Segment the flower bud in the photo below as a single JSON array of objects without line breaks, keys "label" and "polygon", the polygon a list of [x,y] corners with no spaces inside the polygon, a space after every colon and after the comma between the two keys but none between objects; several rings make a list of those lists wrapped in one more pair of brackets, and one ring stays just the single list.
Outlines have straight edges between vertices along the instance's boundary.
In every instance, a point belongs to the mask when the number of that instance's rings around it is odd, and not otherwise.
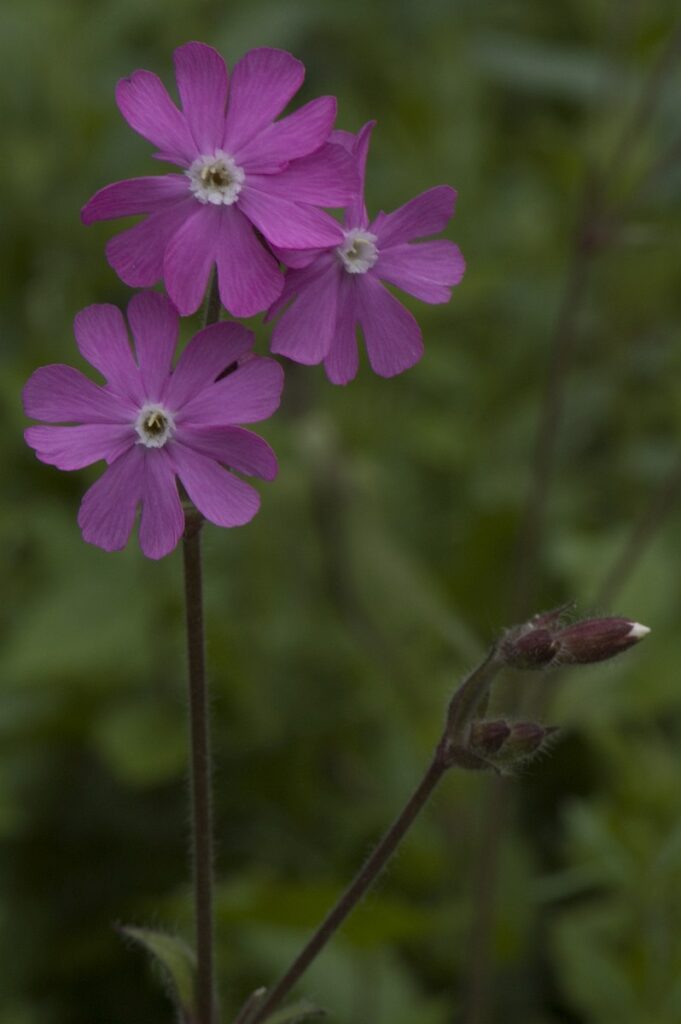
[{"label": "flower bud", "polygon": [[511,770],[517,765],[523,764],[545,749],[547,742],[557,731],[556,727],[547,727],[535,722],[519,722],[511,724],[504,720],[478,720],[470,724],[466,746],[452,749],[450,762],[466,768],[492,768],[502,772]]},{"label": "flower bud", "polygon": [[509,630],[503,638],[500,647],[500,654],[506,664],[517,669],[539,669],[547,667],[555,659],[558,649],[551,630],[544,627],[535,628],[530,625]]},{"label": "flower bud", "polygon": [[531,756],[540,750],[548,736],[556,732],[556,727],[547,727],[535,722],[518,722],[513,725],[506,747],[506,753],[516,758],[523,758]]},{"label": "flower bud", "polygon": [[505,720],[478,720],[471,723],[468,741],[469,748],[481,757],[486,758],[497,753],[511,734],[511,728]]},{"label": "flower bud", "polygon": [[638,642],[651,631],[647,627],[626,618],[612,617],[585,620],[559,629],[560,618],[567,605],[550,612],[533,617],[527,624],[508,630],[499,643],[498,655],[509,666],[520,669],[541,669],[563,664],[585,664],[602,661],[622,652]]},{"label": "flower bud", "polygon": [[547,742],[557,731],[557,727],[545,726],[535,722],[518,722],[511,726],[509,736],[501,748],[490,760],[499,769],[509,768],[527,761],[532,758],[546,748]]},{"label": "flower bud", "polygon": [[586,664],[602,661],[614,656],[636,644],[650,632],[649,628],[639,623],[624,618],[610,617],[598,619],[585,620],[560,630],[554,637],[558,644],[558,660],[564,664]]}]

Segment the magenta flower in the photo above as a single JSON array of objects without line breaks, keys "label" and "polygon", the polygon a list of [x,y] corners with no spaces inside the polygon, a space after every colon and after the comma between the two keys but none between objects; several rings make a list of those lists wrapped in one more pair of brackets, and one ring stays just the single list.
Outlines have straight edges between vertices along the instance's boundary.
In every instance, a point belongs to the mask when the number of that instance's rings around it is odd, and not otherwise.
[{"label": "magenta flower", "polygon": [[[370,223],[362,194],[346,209],[344,240],[317,253],[310,263],[310,253],[281,254],[290,265],[283,293],[267,314],[271,317],[294,298],[273,331],[272,351],[304,364],[316,364],[323,360],[328,377],[334,384],[346,384],[355,377],[358,366],[356,326],[361,326],[371,367],[377,374],[390,378],[417,363],[423,352],[422,334],[416,320],[382,284],[389,283],[428,303],[444,303],[451,298],[451,288],[460,281],[466,267],[457,245],[443,239],[413,244],[415,240],[442,231],[453,214],[456,192],[446,185],[427,190],[392,213],[381,213]],[[364,172],[373,122],[369,123],[355,136],[345,132],[334,132],[332,138],[346,147],[357,161],[363,189]]]},{"label": "magenta flower", "polygon": [[196,508],[210,521],[225,528],[245,524],[258,512],[260,498],[257,491],[225,468],[271,481],[277,473],[276,457],[264,440],[238,425],[268,418],[278,407],[284,375],[276,361],[252,355],[253,333],[234,323],[216,323],[195,334],[171,371],[179,324],[178,314],[166,297],[151,291],[134,296],[127,311],[137,357],[133,357],[123,316],[115,306],[104,304],[87,307],[75,317],[75,335],[81,355],[107,379],[104,386],[97,385],[72,367],[57,364],[37,369],[22,392],[25,411],[32,418],[66,425],[45,425],[29,427],[24,436],[41,461],[72,471],[104,459],[109,467],[83,498],[78,519],[84,539],[110,552],[124,547],[132,530],[137,508],[141,504],[139,539],[144,555],[160,559],[175,547],[184,529],[184,516],[176,482],[177,477]]},{"label": "magenta flower", "polygon": [[133,287],[148,287],[162,281],[181,315],[192,314],[201,303],[212,267],[216,264],[221,302],[235,317],[248,317],[266,309],[280,294],[284,283],[276,260],[256,235],[256,229],[271,245],[284,250],[327,246],[342,243],[343,233],[337,221],[317,207],[341,207],[357,193],[358,181],[354,163],[342,146],[327,144],[336,114],[336,100],[329,96],[316,99],[279,121],[274,121],[302,85],[305,66],[287,52],[266,48],[251,50],[235,65],[230,81],[223,58],[211,47],[193,41],[175,50],[174,61],[182,112],[175,105],[157,75],[141,69],[117,84],[116,99],[122,114],[132,128],[160,149],[154,156],[178,165],[184,172],[117,182],[98,191],[81,211],[84,223],[139,214],[149,215],[143,221],[111,239],[106,248],[107,260],[125,283]]}]

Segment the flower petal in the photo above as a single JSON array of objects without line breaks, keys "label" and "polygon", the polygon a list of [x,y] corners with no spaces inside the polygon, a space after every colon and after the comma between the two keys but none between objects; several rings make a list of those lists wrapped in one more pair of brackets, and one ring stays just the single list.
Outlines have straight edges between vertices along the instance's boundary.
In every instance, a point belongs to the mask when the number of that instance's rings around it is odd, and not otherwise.
[{"label": "flower petal", "polygon": [[275,326],[272,338],[271,353],[284,355],[297,362],[309,365],[320,363],[328,353],[336,328],[338,296],[343,270],[336,264],[331,264],[325,271],[301,288],[298,295]]},{"label": "flower petal", "polygon": [[270,247],[276,259],[288,268],[299,270],[310,266],[319,256],[328,251],[326,248],[314,249],[306,249],[300,250],[280,248],[271,244]]},{"label": "flower petal", "polygon": [[445,303],[451,298],[451,288],[460,282],[465,270],[465,262],[458,246],[446,239],[420,243],[404,243],[381,251],[376,270],[380,278],[429,303]]},{"label": "flower petal", "polygon": [[131,402],[94,383],[74,368],[61,364],[53,364],[36,369],[23,389],[24,410],[29,417],[50,422],[63,422],[108,423],[113,424],[128,423],[135,410]]},{"label": "flower petal", "polygon": [[331,216],[320,210],[294,202],[282,196],[265,191],[267,178],[263,176],[257,189],[250,186],[248,180],[241,193],[239,203],[241,209],[272,245],[287,249],[322,248],[340,245],[344,237],[341,227]]},{"label": "flower petal", "polygon": [[443,230],[453,215],[457,192],[449,186],[437,186],[420,194],[393,212],[388,214],[381,212],[370,225],[370,230],[377,235],[379,249],[435,234]]},{"label": "flower petal", "polygon": [[220,322],[211,325],[198,332],[186,346],[171,376],[166,395],[166,400],[170,408],[179,412],[195,395],[215,382],[217,377],[232,364],[251,351],[254,343],[254,334],[239,324]]},{"label": "flower petal", "polygon": [[[297,295],[306,287],[333,266],[338,266],[338,258],[335,253],[328,250],[320,250],[300,268],[290,269],[286,274],[284,280],[284,287],[281,294],[268,310],[265,318],[265,322],[269,321],[281,311],[290,301],[293,296]],[[303,250],[302,252],[316,252],[313,250]],[[281,252],[289,252],[287,249]]]},{"label": "flower petal", "polygon": [[166,207],[185,197],[189,191],[189,181],[186,175],[168,174],[163,176],[152,176],[125,180],[111,184],[99,190],[85,205],[81,211],[81,221],[87,225],[99,221],[153,212],[157,209]]},{"label": "flower petal", "polygon": [[139,530],[139,544],[145,556],[155,560],[163,557],[175,548],[184,530],[185,519],[176,484],[174,467],[166,449],[144,449],[144,476],[142,498],[142,507]]},{"label": "flower petal", "polygon": [[163,276],[163,259],[169,240],[196,207],[193,197],[153,213],[140,223],[110,239],[105,250],[108,262],[124,282],[132,287],[148,287],[157,283]]},{"label": "flower petal", "polygon": [[225,114],[228,79],[225,63],[221,55],[214,48],[198,42],[189,42],[174,51],[174,60],[177,83],[184,114],[199,153],[208,154],[221,146],[225,129]]},{"label": "flower petal", "polygon": [[221,426],[255,422],[268,418],[278,408],[284,381],[283,371],[275,360],[264,357],[253,356],[242,364],[232,373],[203,390],[182,409],[182,423],[188,426]]},{"label": "flower petal", "polygon": [[258,492],[251,486],[224,469],[215,460],[175,442],[168,450],[175,469],[191,500],[205,518],[219,526],[231,527],[243,525],[251,520],[260,508],[260,498]]},{"label": "flower petal", "polygon": [[84,495],[78,515],[78,522],[85,540],[108,551],[119,550],[125,546],[133,526],[137,506],[142,496],[144,485],[144,456],[142,446],[134,445],[111,464],[100,478]]},{"label": "flower petal", "polygon": [[123,116],[133,129],[153,144],[161,148],[166,156],[183,165],[188,165],[197,155],[196,146],[183,115],[174,104],[158,76],[146,70],[137,70],[130,76],[119,81],[116,90],[116,101]]},{"label": "flower petal", "polygon": [[252,432],[237,426],[225,426],[221,427],[193,428],[183,428],[180,439],[182,444],[205,455],[238,472],[271,480],[275,478],[278,468],[276,456],[266,441]]},{"label": "flower petal", "polygon": [[350,155],[340,145],[325,144],[314,154],[291,162],[281,173],[268,175],[248,174],[248,185],[272,195],[278,195],[294,201],[329,207],[344,206],[357,195],[359,180],[355,163]]},{"label": "flower petal", "polygon": [[311,101],[291,114],[265,128],[234,153],[235,161],[249,173],[271,173],[281,170],[290,161],[307,155],[319,149],[328,138],[336,118],[337,104],[335,97],[325,96]]},{"label": "flower petal", "polygon": [[53,465],[62,470],[74,470],[82,468],[100,460],[113,461],[134,444],[134,433],[131,424],[89,424],[74,426],[36,426],[27,429],[24,434],[27,444],[35,450],[37,458],[46,464]]},{"label": "flower petal", "polygon": [[354,158],[359,176],[359,185],[356,196],[346,209],[344,223],[350,227],[366,227],[368,223],[368,216],[364,199],[366,165],[372,132],[376,124],[376,121],[368,121],[356,135],[343,131],[336,131],[331,134],[330,142],[343,146]]},{"label": "flower petal", "polygon": [[191,315],[199,308],[205,295],[209,276],[214,263],[217,243],[221,228],[225,208],[195,202],[195,208],[171,237],[166,248],[163,264],[163,275],[168,293],[182,316]]},{"label": "flower petal", "polygon": [[179,318],[176,310],[166,296],[160,293],[147,291],[135,294],[128,305],[128,320],[133,334],[139,367],[146,400],[157,401],[163,397],[170,373],[172,360],[177,342],[179,330]]},{"label": "flower petal", "polygon": [[302,85],[305,73],[303,64],[286,51],[264,47],[251,50],[238,61],[233,70],[229,93],[224,142],[224,149],[232,153],[238,152],[244,145],[275,119]]},{"label": "flower petal", "polygon": [[280,295],[284,281],[276,262],[257,237],[251,225],[238,207],[222,207],[222,227],[216,253],[220,297],[223,305],[233,316],[247,318],[264,310]]},{"label": "flower petal", "polygon": [[355,281],[351,275],[343,274],[339,291],[335,333],[324,365],[329,380],[335,385],[344,385],[353,380],[357,373],[359,362],[356,334],[357,318],[357,292],[361,286],[360,282]]},{"label": "flower petal", "polygon": [[84,358],[104,376],[111,388],[126,396],[134,403],[143,401],[143,396],[139,371],[133,357],[123,316],[118,307],[108,304],[95,304],[82,309],[74,318],[74,331],[78,347]]},{"label": "flower petal", "polygon": [[420,329],[414,317],[375,277],[365,275],[357,291],[357,304],[358,318],[363,331],[369,360],[373,370],[380,376],[391,377],[414,365],[423,355],[423,343]]}]

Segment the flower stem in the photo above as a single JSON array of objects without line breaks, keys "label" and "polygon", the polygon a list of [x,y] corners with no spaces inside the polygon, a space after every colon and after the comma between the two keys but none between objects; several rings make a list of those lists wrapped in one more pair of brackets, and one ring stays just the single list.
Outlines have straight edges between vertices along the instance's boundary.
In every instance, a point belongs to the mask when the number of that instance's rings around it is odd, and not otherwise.
[{"label": "flower stem", "polygon": [[194,509],[186,512],[186,523],[183,545],[188,663],[190,729],[191,828],[192,834],[197,966],[196,995],[197,1024],[213,1024],[215,1006],[213,972],[213,841],[209,720],[205,668],[201,551],[200,541],[202,518]]},{"label": "flower stem", "polygon": [[306,945],[258,1007],[254,1015],[248,1018],[250,1024],[258,1024],[266,1019],[280,1004],[374,882],[399,845],[406,833],[429,798],[448,767],[439,746],[424,776],[403,809],[332,909],[319,926]]},{"label": "flower stem", "polygon": [[276,984],[256,1006],[247,1002],[237,1017],[234,1024],[259,1024],[267,1019],[292,989],[347,917],[370,888],[392,856],[445,773],[453,765],[462,764],[460,745],[463,741],[468,725],[489,692],[489,688],[502,663],[496,656],[498,650],[494,645],[480,664],[464,680],[455,692],[449,704],[443,733],[437,744],[430,763],[422,779],[391,826],[299,954]]},{"label": "flower stem", "polygon": [[[195,986],[196,1024],[214,1024],[216,1007],[214,977],[213,934],[213,852],[214,845],[211,782],[212,773],[208,698],[205,671],[205,649],[202,582],[201,533],[203,515],[188,502],[185,506],[185,528],[183,540],[183,553],[188,665],[190,755],[191,827],[197,969]],[[205,308],[204,327],[219,321],[221,308],[216,269],[213,274]]]}]

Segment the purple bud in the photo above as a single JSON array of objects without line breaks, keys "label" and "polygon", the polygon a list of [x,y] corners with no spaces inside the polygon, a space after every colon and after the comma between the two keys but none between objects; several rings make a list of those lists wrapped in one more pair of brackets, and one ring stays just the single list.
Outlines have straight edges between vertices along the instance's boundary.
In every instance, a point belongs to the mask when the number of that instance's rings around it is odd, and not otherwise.
[{"label": "purple bud", "polygon": [[532,625],[507,631],[501,642],[499,653],[506,664],[512,667],[520,669],[539,669],[547,667],[555,658],[558,650],[552,631],[544,627],[536,628]]},{"label": "purple bud", "polygon": [[518,722],[511,727],[510,734],[499,753],[492,759],[496,766],[503,769],[505,767],[510,768],[514,765],[522,763],[533,757],[545,748],[548,739],[558,731],[556,727],[547,727],[535,722]]},{"label": "purple bud", "polygon": [[497,720],[491,721],[479,720],[472,723],[469,733],[468,746],[483,758],[497,753],[511,734],[511,728],[505,720]]},{"label": "purple bud", "polygon": [[568,606],[563,607],[535,616],[525,625],[512,628],[502,637],[498,649],[498,657],[509,666],[524,670],[546,668],[562,664],[587,664],[608,659],[636,644],[650,632],[648,628],[634,621],[619,617],[589,619],[558,629],[561,616]]},{"label": "purple bud", "polygon": [[554,638],[558,646],[558,661],[564,664],[586,664],[602,661],[614,656],[636,644],[651,631],[648,627],[624,618],[611,617],[607,618],[585,620],[558,631]]}]

